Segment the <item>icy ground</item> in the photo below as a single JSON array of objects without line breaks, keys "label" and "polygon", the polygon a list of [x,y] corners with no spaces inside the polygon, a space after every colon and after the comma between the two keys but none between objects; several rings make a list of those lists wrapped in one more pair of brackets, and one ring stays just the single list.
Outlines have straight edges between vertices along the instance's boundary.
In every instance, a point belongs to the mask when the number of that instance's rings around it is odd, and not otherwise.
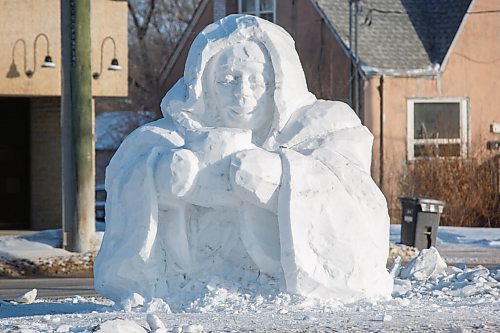
[{"label": "icy ground", "polygon": [[[116,305],[106,299],[77,297],[57,300],[37,299],[32,304],[18,304],[14,302],[0,301],[0,332],[158,332],[246,332],[250,331],[325,332],[474,332],[500,332],[500,270],[496,268],[473,267],[467,268],[462,265],[446,267],[435,251],[424,251],[405,269],[396,265],[392,271],[395,278],[395,289],[391,300],[364,301],[347,304],[333,301],[325,302],[304,299],[286,294],[274,295],[256,295],[244,290],[226,290],[214,285],[207,291],[206,295],[186,305],[166,304],[160,300],[126,311],[127,305]],[[492,251],[498,248],[500,234],[498,229],[469,229],[440,227],[438,247],[442,249],[457,247],[481,248]],[[399,241],[397,227],[393,228],[391,241]],[[0,252],[6,253],[2,246],[4,239],[0,243]]]},{"label": "icy ground", "polygon": [[[347,304],[307,300],[285,294],[275,295],[252,295],[238,290],[212,289],[202,298],[192,303],[183,310],[172,313],[168,305],[159,300],[127,312],[107,300],[77,297],[63,300],[40,300],[30,304],[15,304],[7,302],[0,303],[0,332],[148,332],[139,325],[149,329],[156,326],[147,324],[148,314],[150,323],[159,318],[162,322],[157,327],[165,326],[164,330],[158,329],[152,332],[247,332],[251,331],[324,332],[465,332],[500,332],[500,309],[498,271],[481,268],[461,270],[457,268],[452,268],[439,277],[421,280],[400,280],[394,299]],[[152,313],[158,318],[151,318]]]}]

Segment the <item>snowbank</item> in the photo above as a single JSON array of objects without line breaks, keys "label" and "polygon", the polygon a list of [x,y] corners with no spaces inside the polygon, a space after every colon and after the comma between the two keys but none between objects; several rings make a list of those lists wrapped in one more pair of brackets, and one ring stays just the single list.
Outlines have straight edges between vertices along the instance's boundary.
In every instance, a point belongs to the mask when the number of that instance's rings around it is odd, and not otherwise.
[{"label": "snowbank", "polygon": [[67,251],[61,248],[62,244],[62,229],[52,229],[14,236],[0,236],[0,276],[14,278],[32,276],[83,276],[92,274],[92,269],[95,256],[101,244],[104,231],[104,224],[96,221],[96,229],[97,231],[92,239],[92,248],[90,252],[84,253],[75,253]]}]

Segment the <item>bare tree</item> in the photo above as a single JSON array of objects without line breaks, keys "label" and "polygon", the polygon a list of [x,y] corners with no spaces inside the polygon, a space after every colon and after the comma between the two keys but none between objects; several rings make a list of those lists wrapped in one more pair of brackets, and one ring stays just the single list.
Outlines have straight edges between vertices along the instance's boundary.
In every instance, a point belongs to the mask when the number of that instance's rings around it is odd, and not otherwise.
[{"label": "bare tree", "polygon": [[199,0],[128,0],[129,14],[129,99],[136,110],[140,109],[157,111],[160,100],[165,92],[161,90],[160,73],[173,52],[176,44],[181,37],[190,20]]},{"label": "bare tree", "polygon": [[120,101],[101,99],[99,105],[101,111],[113,109],[143,110],[159,112],[159,104],[165,92],[161,90],[160,74],[162,69],[168,61],[178,41],[189,23],[194,12],[200,0],[128,0],[129,18],[129,35],[128,39],[129,47],[128,63],[129,67],[129,97]]}]

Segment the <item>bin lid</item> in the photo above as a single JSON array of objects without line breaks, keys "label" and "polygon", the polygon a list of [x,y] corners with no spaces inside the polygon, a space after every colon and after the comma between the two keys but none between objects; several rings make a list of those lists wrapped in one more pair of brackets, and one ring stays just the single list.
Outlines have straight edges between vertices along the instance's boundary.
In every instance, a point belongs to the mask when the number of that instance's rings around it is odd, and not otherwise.
[{"label": "bin lid", "polygon": [[409,202],[416,205],[420,205],[422,211],[425,212],[429,212],[442,213],[445,205],[445,202],[440,200],[433,199],[429,197],[419,196],[416,196],[412,197],[399,197],[402,203]]}]

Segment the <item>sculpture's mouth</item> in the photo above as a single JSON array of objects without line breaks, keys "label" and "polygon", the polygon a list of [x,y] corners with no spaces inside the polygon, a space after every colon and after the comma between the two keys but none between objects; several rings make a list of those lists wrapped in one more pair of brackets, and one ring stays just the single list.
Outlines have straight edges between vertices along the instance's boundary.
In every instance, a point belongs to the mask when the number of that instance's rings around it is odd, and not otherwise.
[{"label": "sculpture's mouth", "polygon": [[237,116],[246,115],[251,115],[255,111],[257,103],[254,99],[246,95],[241,95],[243,96],[238,96],[235,98],[233,100],[227,107],[231,112],[233,114]]},{"label": "sculpture's mouth", "polygon": [[237,106],[233,107],[230,107],[228,108],[230,113],[232,116],[241,117],[247,117],[252,115],[255,111],[256,110],[252,107],[248,107]]},{"label": "sculpture's mouth", "polygon": [[254,112],[254,110],[250,108],[246,109],[239,108],[237,109],[233,109],[231,108],[229,109],[231,113],[232,114],[236,116],[248,116],[253,114]]}]

